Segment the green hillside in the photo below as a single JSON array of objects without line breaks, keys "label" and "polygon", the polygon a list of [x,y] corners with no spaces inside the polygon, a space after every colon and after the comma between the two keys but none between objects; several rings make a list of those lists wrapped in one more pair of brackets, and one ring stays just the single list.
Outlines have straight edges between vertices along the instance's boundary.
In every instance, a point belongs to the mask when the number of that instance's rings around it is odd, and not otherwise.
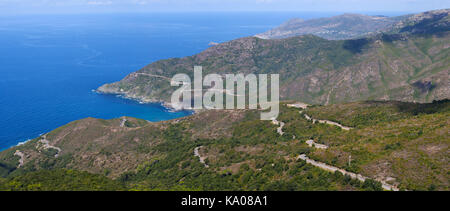
[{"label": "green hillside", "polygon": [[277,40],[265,40],[253,37],[241,38],[212,47],[194,56],[157,61],[128,76],[119,82],[104,85],[97,90],[100,92],[117,94],[147,102],[158,101],[169,102],[175,87],[170,87],[169,79],[177,73],[185,73],[192,75],[194,66],[199,65],[203,66],[204,75],[210,73],[224,74],[233,73],[280,74],[280,95],[283,100],[296,100],[313,104],[328,104],[369,100],[396,100],[414,102],[427,102],[449,98],[448,76],[450,67],[449,46],[450,40],[449,31],[448,10],[441,10],[415,15],[397,25],[389,32],[377,34],[364,38],[348,40],[328,40],[312,35],[307,35]]},{"label": "green hillside", "polygon": [[[249,110],[221,111],[204,111],[189,117],[158,123],[152,123],[127,117],[127,124],[121,128],[121,119],[108,120],[86,119],[70,123],[23,145],[0,152],[0,161],[6,180],[7,190],[15,180],[25,184],[37,184],[29,172],[47,170],[72,169],[105,176],[123,185],[128,190],[380,190],[380,184],[371,180],[364,183],[338,173],[329,172],[298,159],[298,155],[304,154],[311,158],[374,179],[385,180],[401,189],[414,190],[448,190],[448,158],[450,101],[442,101],[431,104],[412,104],[396,102],[365,102],[325,106],[313,106],[302,112],[314,118],[331,120],[356,128],[346,131],[332,125],[313,123],[300,114],[300,109],[283,106],[278,120],[286,123],[283,137],[277,133],[277,126],[267,121],[260,121],[258,112]],[[305,141],[310,139],[329,146],[326,150],[308,146]],[[48,140],[50,146],[61,148],[60,152],[42,146],[42,139]],[[20,166],[20,156],[14,154],[18,151],[24,153],[23,166]],[[206,163],[201,163],[199,157],[194,154],[196,150]],[[347,164],[351,154],[351,164]]]}]

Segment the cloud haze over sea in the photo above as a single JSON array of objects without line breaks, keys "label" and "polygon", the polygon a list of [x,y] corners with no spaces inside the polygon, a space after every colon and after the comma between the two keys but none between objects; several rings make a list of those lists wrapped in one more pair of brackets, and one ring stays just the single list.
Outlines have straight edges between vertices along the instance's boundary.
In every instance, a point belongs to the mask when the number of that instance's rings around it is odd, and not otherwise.
[{"label": "cloud haze over sea", "polygon": [[375,11],[416,12],[437,9],[450,8],[450,1],[446,0],[379,0],[375,1],[369,0],[188,0],[101,0],[4,0],[0,0],[0,12],[4,14],[25,13],[82,13],[87,12],[91,13],[112,12],[139,12],[162,11],[267,11],[329,11],[352,12]]}]

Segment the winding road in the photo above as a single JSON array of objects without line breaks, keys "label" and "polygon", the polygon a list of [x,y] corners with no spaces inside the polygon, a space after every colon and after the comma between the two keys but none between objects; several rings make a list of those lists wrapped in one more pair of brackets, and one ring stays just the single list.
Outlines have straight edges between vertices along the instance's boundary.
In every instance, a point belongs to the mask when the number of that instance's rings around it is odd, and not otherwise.
[{"label": "winding road", "polygon": [[[312,165],[320,168],[327,171],[333,172],[340,171],[343,175],[347,175],[354,179],[357,179],[362,182],[369,178],[362,175],[347,171],[343,169],[333,166],[317,161],[313,160],[309,158],[304,154],[297,156],[297,160],[299,159],[303,160]],[[307,120],[311,120],[314,124],[317,122],[332,125],[339,127],[344,130],[348,131],[354,128],[344,126],[338,123],[332,121],[326,120],[320,120],[314,119],[306,114],[303,115]],[[400,191],[396,186],[388,184],[385,180],[378,179],[374,179],[382,184],[382,188],[385,190]],[[307,140],[306,143],[310,147],[314,147],[318,149],[322,149],[324,150],[328,149],[328,146],[321,144],[316,143],[314,140]],[[293,107],[306,109],[307,106],[305,106],[302,104],[291,104],[287,107]],[[303,114],[304,111],[301,111],[298,113]]]},{"label": "winding road", "polygon": [[281,134],[279,135],[282,136],[284,134],[283,129],[283,128],[285,124],[284,122],[279,121],[275,119],[273,119],[272,122],[274,125],[279,125],[279,127],[277,129],[277,133]]},{"label": "winding road", "polygon": [[36,145],[36,148],[40,151],[41,146],[44,149],[54,149],[58,151],[55,155],[54,157],[57,158],[62,150],[61,149],[61,148],[50,145],[50,141],[46,139],[46,134],[45,136],[44,134],[43,139],[42,139],[37,142],[43,145]]},{"label": "winding road", "polygon": [[[344,130],[348,131],[354,128],[350,127],[344,126],[338,123],[332,121],[326,120],[322,120],[314,119],[306,114],[304,114],[304,116],[307,120],[311,120],[313,123],[314,125],[317,122],[325,124],[327,124],[339,127]],[[300,114],[304,113],[302,112],[304,111],[300,111]]]},{"label": "winding road", "polygon": [[[358,174],[351,172],[345,170],[334,166],[329,165],[325,163],[308,158],[305,154],[300,154],[295,160],[303,160],[307,163],[322,169],[330,172],[334,172],[338,171],[344,175],[349,175],[352,179],[356,179],[362,182],[366,181],[366,180],[371,178]],[[338,123],[327,120],[318,120],[312,118],[306,114],[304,115],[307,120],[312,120],[313,124],[317,122],[322,123],[333,125],[339,127],[344,130],[349,130],[354,128],[344,126]],[[393,185],[388,184],[385,180],[377,179],[373,180],[380,182],[384,190],[393,191],[399,191],[399,188]],[[328,149],[328,146],[321,144],[316,143],[314,140],[307,140],[306,143],[309,147],[313,147],[324,150]],[[194,155],[199,158],[200,162],[207,168],[209,167],[205,162],[206,157],[202,157],[198,151],[204,146],[199,146],[194,149]],[[277,131],[280,135],[284,135],[283,128],[286,123],[273,119],[272,122],[275,125],[279,125]],[[308,106],[305,104],[291,104],[289,107],[303,108]],[[300,114],[304,114],[303,111],[300,111]]]},{"label": "winding road", "polygon": [[[302,154],[297,157],[297,161],[299,159],[303,160],[312,165],[320,168],[327,171],[334,172],[338,171],[342,173],[343,175],[347,175],[351,177],[353,179],[357,179],[362,182],[370,178],[361,175],[346,171],[346,170],[317,161],[311,159],[306,156],[307,155]],[[395,186],[388,184],[384,180],[380,180],[374,179],[377,181],[381,183],[382,184],[382,188],[385,190],[399,191],[399,189]]]},{"label": "winding road", "polygon": [[15,150],[17,151],[13,154],[16,156],[19,156],[20,157],[19,164],[17,167],[18,168],[22,167],[24,163],[24,155],[25,157],[24,153],[18,150]]},{"label": "winding road", "polygon": [[308,143],[309,147],[314,147],[318,149],[327,149],[328,147],[328,146],[321,144],[317,143],[313,140],[307,140],[306,143],[307,145]]},{"label": "winding road", "polygon": [[169,81],[171,81],[171,78],[165,76],[157,75],[146,73],[138,73],[137,72],[129,74],[134,76],[137,75],[142,75],[151,77],[155,77],[165,79]]},{"label": "winding road", "polygon": [[199,146],[201,147],[196,147],[194,150],[194,155],[199,158],[200,162],[200,163],[205,164],[203,165],[207,168],[209,168],[209,165],[206,164],[205,159],[208,157],[202,157],[199,152],[199,150],[204,146]]}]

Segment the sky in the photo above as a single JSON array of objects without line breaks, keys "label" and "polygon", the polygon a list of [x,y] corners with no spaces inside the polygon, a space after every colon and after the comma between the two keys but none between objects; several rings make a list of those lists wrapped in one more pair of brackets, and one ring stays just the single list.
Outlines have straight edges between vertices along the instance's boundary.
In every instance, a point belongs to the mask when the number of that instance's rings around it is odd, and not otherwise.
[{"label": "sky", "polygon": [[96,13],[119,12],[185,12],[208,11],[308,11],[331,12],[417,12],[439,9],[450,8],[450,0],[0,0],[0,14],[47,13]]}]

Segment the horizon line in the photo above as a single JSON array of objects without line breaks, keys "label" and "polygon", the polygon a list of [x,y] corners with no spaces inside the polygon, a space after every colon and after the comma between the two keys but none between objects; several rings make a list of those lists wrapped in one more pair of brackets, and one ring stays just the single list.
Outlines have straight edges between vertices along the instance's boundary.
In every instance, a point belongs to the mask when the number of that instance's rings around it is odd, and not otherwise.
[{"label": "horizon line", "polygon": [[[174,13],[180,13],[178,14],[187,13],[185,14],[192,13],[281,13],[285,12],[300,13],[319,13],[354,14],[360,14],[371,13],[371,15],[375,15],[377,13],[404,14],[422,13],[423,12],[448,9],[447,7],[442,9],[426,10],[415,11],[417,10],[392,11],[388,10],[383,11],[379,10],[356,10],[328,11],[306,10],[213,10],[215,11],[207,10],[192,10],[188,11],[178,10],[164,10],[134,11],[100,11],[96,12],[92,11],[62,12],[16,12],[18,13],[10,12],[1,12],[0,16],[31,15],[63,15],[92,14],[131,14],[129,13],[137,14],[141,14]],[[384,15],[380,14],[378,15]]]}]

